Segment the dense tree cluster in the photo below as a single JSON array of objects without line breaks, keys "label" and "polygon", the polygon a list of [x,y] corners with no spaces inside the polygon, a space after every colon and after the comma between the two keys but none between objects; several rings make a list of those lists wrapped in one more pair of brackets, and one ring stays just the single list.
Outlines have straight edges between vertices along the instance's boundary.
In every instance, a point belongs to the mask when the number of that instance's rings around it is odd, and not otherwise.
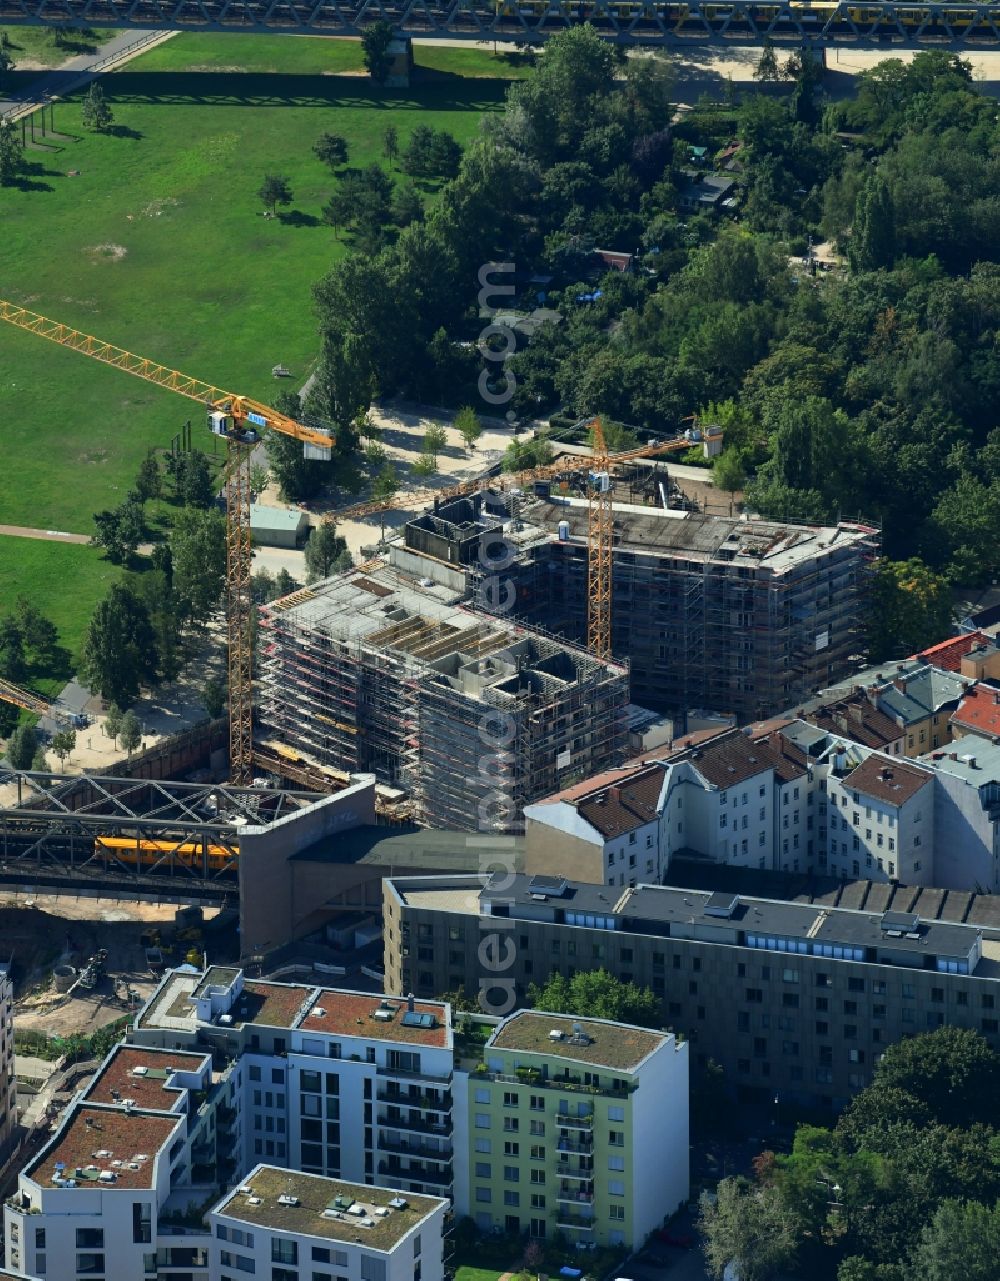
[{"label": "dense tree cluster", "polygon": [[702,1220],[711,1272],[721,1278],[726,1264],[735,1260],[741,1277],[768,1277],[797,1263],[797,1274],[848,1281],[947,1281],[958,1276],[983,1281],[995,1276],[1000,1229],[1000,1058],[976,1032],[945,1026],[932,1033],[899,1042],[885,1051],[871,1083],[848,1107],[832,1130],[800,1125],[789,1156],[764,1153],[755,1162],[755,1180],[726,1180],[720,1185],[718,1204],[704,1203]]},{"label": "dense tree cluster", "polygon": [[[981,584],[1000,574],[1000,543],[990,535],[1000,517],[1000,181],[998,103],[978,93],[966,63],[946,51],[921,51],[908,66],[892,58],[860,76],[855,97],[825,105],[818,65],[804,53],[773,69],[789,92],[698,108],[671,126],[669,63],[654,57],[619,62],[606,43],[585,25],[550,39],[531,78],[511,87],[504,112],[486,117],[436,204],[389,243],[341,261],[317,288],[325,349],[317,404],[335,421],[349,421],[377,392],[459,404],[470,398],[483,363],[472,346],[481,330],[479,269],[490,261],[514,263],[519,283],[534,273],[551,278],[545,303],[562,311],[562,323],[543,326],[505,362],[498,362],[486,389],[497,391],[514,375],[518,413],[602,414],[650,434],[677,431],[692,415],[716,417],[726,429],[728,477],[746,478],[748,503],[768,515],[810,519],[863,515],[883,524],[886,552],[902,562],[916,556],[954,582]],[[681,205],[683,187],[737,144],[737,220],[687,212]],[[638,254],[638,271],[594,277],[593,246]],[[825,274],[806,255],[808,238],[833,240],[844,256],[845,268]],[[511,305],[537,306],[536,296],[519,284]]]}]

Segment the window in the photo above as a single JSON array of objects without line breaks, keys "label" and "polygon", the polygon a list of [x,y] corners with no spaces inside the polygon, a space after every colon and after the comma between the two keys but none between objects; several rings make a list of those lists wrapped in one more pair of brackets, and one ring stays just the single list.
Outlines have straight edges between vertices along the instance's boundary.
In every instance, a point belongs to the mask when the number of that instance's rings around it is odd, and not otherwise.
[{"label": "window", "polygon": [[476,1138],[474,1145],[476,1153],[490,1154],[492,1146],[491,1144],[491,1140],[487,1138]]},{"label": "window", "polygon": [[478,1178],[490,1179],[492,1176],[492,1168],[490,1162],[480,1161],[475,1162],[475,1176]]},{"label": "window", "polygon": [[487,1203],[491,1202],[491,1188],[480,1186],[476,1188],[476,1201],[480,1203]]},{"label": "window", "polygon": [[477,1088],[475,1091],[475,1102],[478,1104],[489,1104],[490,1100],[490,1091],[486,1088]]},{"label": "window", "polygon": [[478,1129],[486,1129],[490,1128],[490,1113],[475,1113],[475,1127]]},{"label": "window", "polygon": [[513,1092],[505,1092],[503,1102],[505,1107],[517,1107],[519,1102],[519,1096]]},{"label": "window", "polygon": [[614,1196],[624,1197],[625,1193],[625,1186],[624,1181],[613,1179],[608,1181],[608,1189],[609,1195]]},{"label": "window", "polygon": [[519,1200],[519,1192],[512,1190],[504,1190],[504,1205],[511,1207],[518,1207],[520,1203]]},{"label": "window", "polygon": [[608,1121],[619,1121],[623,1122],[625,1118],[625,1111],[623,1107],[613,1106],[608,1106]]},{"label": "window", "polygon": [[613,1220],[624,1220],[625,1216],[625,1208],[623,1205],[613,1204],[608,1207],[609,1213],[609,1218]]},{"label": "window", "polygon": [[608,1169],[612,1171],[624,1171],[625,1167],[625,1161],[623,1157],[615,1156],[609,1156],[608,1161]]},{"label": "window", "polygon": [[151,1243],[151,1216],[152,1210],[151,1203],[135,1202],[132,1207],[133,1243]]},{"label": "window", "polygon": [[545,1105],[545,1101],[544,1096],[531,1095],[529,1101],[530,1110],[537,1110],[544,1111]]},{"label": "window", "polygon": [[515,1141],[507,1141],[504,1145],[504,1155],[510,1157],[515,1157],[519,1156],[519,1143]]},{"label": "window", "polygon": [[519,1182],[519,1167],[515,1166],[504,1166],[504,1181],[514,1183]]},{"label": "window", "polygon": [[503,1128],[505,1132],[517,1132],[519,1128],[519,1123],[517,1117],[503,1117]]},{"label": "window", "polygon": [[612,1146],[624,1146],[624,1131],[610,1130],[609,1133],[609,1144]]},{"label": "window", "polygon": [[543,1185],[545,1182],[545,1170],[536,1168],[530,1170],[530,1183],[534,1185]]},{"label": "window", "polygon": [[76,1233],[76,1249],[101,1249],[104,1245],[104,1234],[103,1229],[89,1228],[77,1228]]}]

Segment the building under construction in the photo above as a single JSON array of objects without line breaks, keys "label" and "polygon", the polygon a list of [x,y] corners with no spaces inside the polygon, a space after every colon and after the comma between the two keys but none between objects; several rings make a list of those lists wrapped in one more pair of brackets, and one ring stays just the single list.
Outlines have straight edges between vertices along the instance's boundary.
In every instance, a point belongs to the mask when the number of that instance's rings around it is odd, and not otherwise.
[{"label": "building under construction", "polygon": [[[632,702],[682,717],[694,708],[737,715],[743,722],[767,716],[842,678],[863,657],[867,581],[879,547],[879,530],[858,524],[812,526],[764,520],[707,516],[672,504],[662,470],[647,470],[645,493],[641,474],[616,481],[612,570],[612,650],[630,666]],[[403,544],[392,549],[395,564],[455,586],[463,578],[468,592],[487,608],[498,593],[484,590],[491,573],[482,561],[501,563],[516,616],[579,642],[587,629],[588,504],[569,484],[562,493],[488,492],[442,505],[405,526]]]},{"label": "building under construction", "polygon": [[349,773],[373,772],[381,783],[403,789],[414,801],[417,820],[437,828],[506,831],[516,828],[524,804],[621,762],[625,753],[628,674],[624,666],[597,662],[584,651],[532,628],[512,625],[462,604],[467,588],[460,575],[458,589],[385,567],[369,572],[349,571],[275,602],[262,610],[261,708],[267,736],[306,759]]}]

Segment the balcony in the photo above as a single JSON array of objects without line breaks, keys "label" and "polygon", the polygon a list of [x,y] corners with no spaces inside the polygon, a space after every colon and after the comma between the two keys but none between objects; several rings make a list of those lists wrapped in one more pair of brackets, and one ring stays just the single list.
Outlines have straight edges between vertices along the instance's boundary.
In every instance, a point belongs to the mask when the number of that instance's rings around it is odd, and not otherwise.
[{"label": "balcony", "polygon": [[442,1113],[450,1113],[453,1108],[451,1093],[438,1091],[433,1092],[417,1091],[406,1093],[389,1089],[376,1089],[376,1098],[380,1102],[403,1108],[415,1108]]},{"label": "balcony", "polygon": [[395,1168],[381,1160],[378,1165],[379,1175],[388,1180],[404,1181],[408,1183],[418,1183],[440,1189],[450,1187],[453,1181],[451,1170],[441,1171],[413,1165],[407,1168]]},{"label": "balcony", "polygon": [[483,1065],[478,1065],[470,1078],[474,1081],[489,1081],[519,1086],[524,1088],[550,1090],[625,1099],[638,1088],[638,1082],[630,1081],[623,1088],[610,1085],[596,1085],[584,1083],[579,1077],[546,1075],[534,1069],[522,1069],[513,1074],[486,1070]]},{"label": "balcony", "polygon": [[423,1081],[433,1084],[437,1084],[443,1088],[450,1087],[453,1077],[451,1071],[444,1075],[428,1070],[415,1071],[386,1065],[376,1065],[376,1076],[391,1079],[396,1078],[409,1081]]},{"label": "balcony", "polygon": [[432,1135],[451,1136],[451,1126],[438,1121],[430,1122],[425,1115],[420,1113],[411,1118],[410,1114],[395,1116],[390,1116],[380,1113],[376,1119],[376,1124],[380,1127]]},{"label": "balcony", "polygon": [[559,1207],[556,1213],[557,1227],[582,1232],[593,1232],[595,1225],[593,1216],[578,1215]]},{"label": "balcony", "polygon": [[378,1141],[378,1150],[388,1152],[411,1156],[423,1160],[429,1160],[441,1163],[451,1163],[453,1152],[450,1145],[445,1149],[435,1148],[427,1144],[416,1141],[403,1140],[393,1141],[383,1136]]},{"label": "balcony", "polygon": [[568,1185],[560,1185],[556,1195],[557,1201],[568,1203],[594,1206],[594,1183],[589,1183],[580,1188]]},{"label": "balcony", "polygon": [[578,1116],[559,1113],[556,1119],[558,1126],[575,1131],[592,1131],[594,1123],[594,1113]]},{"label": "balcony", "polygon": [[579,1133],[575,1140],[568,1139],[560,1135],[556,1148],[557,1154],[568,1153],[587,1155],[591,1154],[593,1149],[593,1136],[586,1133]]},{"label": "balcony", "polygon": [[581,1181],[588,1181],[592,1179],[594,1174],[593,1165],[582,1167],[579,1165],[574,1165],[569,1162],[559,1162],[556,1167],[556,1171],[560,1176],[570,1178]]}]

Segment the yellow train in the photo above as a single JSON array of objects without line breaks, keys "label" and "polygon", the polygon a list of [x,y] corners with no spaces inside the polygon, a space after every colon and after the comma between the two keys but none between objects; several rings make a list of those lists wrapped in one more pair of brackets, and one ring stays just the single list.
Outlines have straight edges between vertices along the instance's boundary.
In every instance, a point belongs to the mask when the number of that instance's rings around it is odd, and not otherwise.
[{"label": "yellow train", "polygon": [[[118,861],[141,866],[151,866],[169,861],[172,856],[174,862],[201,871],[206,864],[202,844],[194,842],[177,843],[169,841],[108,836],[100,835],[95,840],[95,852],[111,855]],[[209,843],[207,850],[207,864],[211,870],[223,870],[232,864],[236,855],[227,847]]]}]

